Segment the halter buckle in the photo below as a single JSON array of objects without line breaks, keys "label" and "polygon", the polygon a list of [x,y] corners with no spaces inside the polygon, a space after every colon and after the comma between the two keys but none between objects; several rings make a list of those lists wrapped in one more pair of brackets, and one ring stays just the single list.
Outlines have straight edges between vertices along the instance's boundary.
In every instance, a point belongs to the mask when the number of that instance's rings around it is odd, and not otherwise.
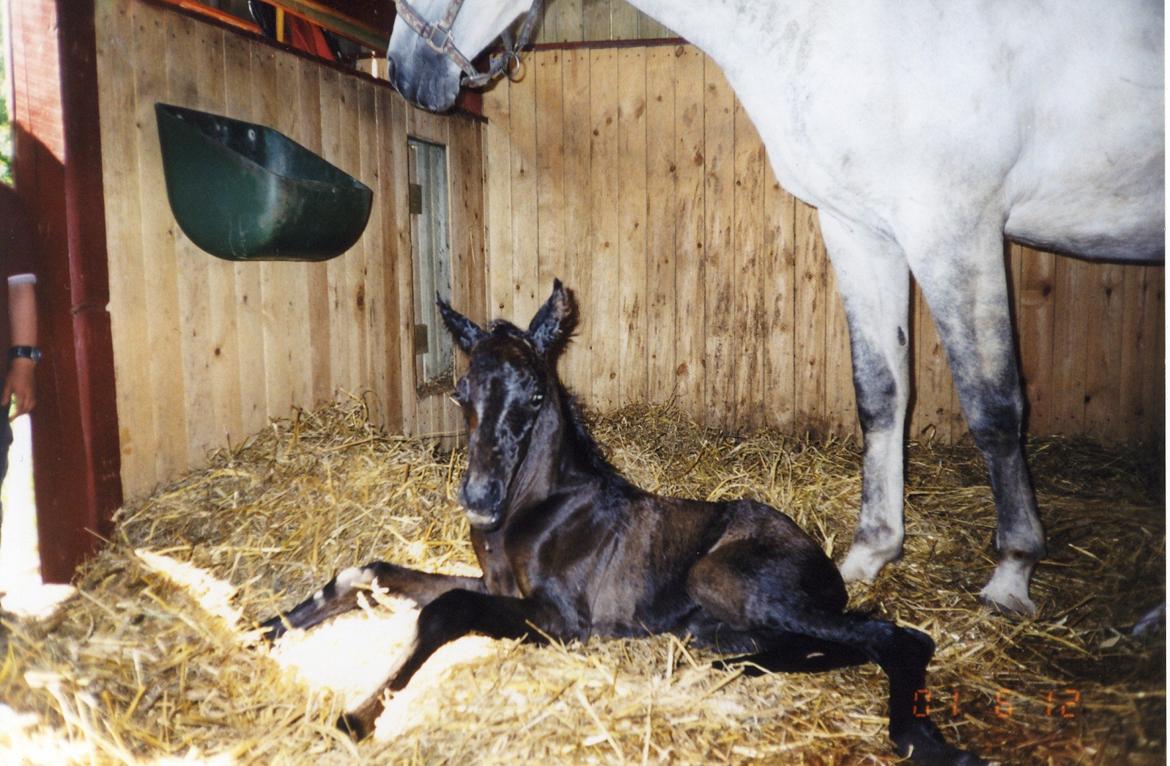
[{"label": "halter buckle", "polygon": [[425,43],[435,51],[441,53],[446,53],[451,43],[451,37],[450,30],[440,25],[431,25],[426,34],[421,35]]}]

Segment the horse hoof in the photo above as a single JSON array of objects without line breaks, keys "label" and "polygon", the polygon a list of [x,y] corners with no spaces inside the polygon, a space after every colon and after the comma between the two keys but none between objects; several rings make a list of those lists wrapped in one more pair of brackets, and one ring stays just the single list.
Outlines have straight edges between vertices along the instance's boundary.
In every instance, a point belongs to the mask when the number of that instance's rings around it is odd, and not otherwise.
[{"label": "horse hoof", "polygon": [[352,713],[345,713],[338,718],[336,725],[338,729],[346,733],[355,741],[362,741],[370,735],[370,727],[365,724],[360,717]]},{"label": "horse hoof", "polygon": [[986,606],[992,610],[1005,616],[1016,619],[1029,619],[1036,616],[1037,609],[1034,603],[1027,594],[1026,588],[1022,591],[1014,587],[1005,587],[1002,582],[997,582],[998,578],[994,577],[980,593],[979,600]]},{"label": "horse hoof", "polygon": [[262,631],[262,639],[270,645],[274,643],[274,641],[288,632],[288,627],[281,615],[277,615],[263,622],[259,626]]},{"label": "horse hoof", "polygon": [[886,564],[899,558],[901,554],[901,546],[879,550],[864,544],[855,542],[838,568],[841,575],[845,582],[873,582]]},{"label": "horse hoof", "polygon": [[988,766],[989,762],[970,752],[959,749],[947,743],[938,729],[932,723],[927,721],[905,733],[895,740],[895,749],[899,756],[906,757],[912,763],[927,766]]},{"label": "horse hoof", "polygon": [[993,610],[1013,618],[1031,618],[1036,616],[1037,608],[1029,596],[1029,583],[1036,561],[1021,554],[1006,553],[997,564],[992,576],[980,594],[980,600]]}]

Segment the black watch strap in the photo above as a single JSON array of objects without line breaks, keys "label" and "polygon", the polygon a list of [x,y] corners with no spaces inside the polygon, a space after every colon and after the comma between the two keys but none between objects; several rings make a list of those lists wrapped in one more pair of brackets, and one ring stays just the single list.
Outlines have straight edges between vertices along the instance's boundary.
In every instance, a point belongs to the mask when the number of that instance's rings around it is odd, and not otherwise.
[{"label": "black watch strap", "polygon": [[13,346],[9,348],[7,356],[10,362],[18,358],[24,358],[29,359],[35,363],[39,362],[42,356],[42,352],[38,347],[32,346]]}]

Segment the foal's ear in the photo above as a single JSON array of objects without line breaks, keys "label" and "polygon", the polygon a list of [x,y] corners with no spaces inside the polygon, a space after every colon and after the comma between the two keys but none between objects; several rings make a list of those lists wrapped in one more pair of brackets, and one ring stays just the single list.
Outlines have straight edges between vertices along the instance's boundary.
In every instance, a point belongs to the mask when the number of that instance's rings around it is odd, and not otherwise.
[{"label": "foal's ear", "polygon": [[550,359],[554,359],[560,354],[577,324],[577,306],[571,291],[565,289],[560,280],[556,279],[550,296],[531,321],[527,332],[537,351]]},{"label": "foal's ear", "polygon": [[451,334],[455,342],[463,352],[470,353],[473,346],[486,336],[486,332],[468,318],[456,311],[445,301],[437,295],[437,304],[444,323]]}]

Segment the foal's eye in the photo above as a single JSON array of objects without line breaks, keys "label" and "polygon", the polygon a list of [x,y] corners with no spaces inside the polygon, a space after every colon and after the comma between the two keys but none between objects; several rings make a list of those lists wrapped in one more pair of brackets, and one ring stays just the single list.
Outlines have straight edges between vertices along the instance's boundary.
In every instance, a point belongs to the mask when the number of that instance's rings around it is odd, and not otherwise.
[{"label": "foal's eye", "polygon": [[540,392],[533,394],[530,400],[530,404],[534,407],[540,406],[544,399],[544,395]]}]

